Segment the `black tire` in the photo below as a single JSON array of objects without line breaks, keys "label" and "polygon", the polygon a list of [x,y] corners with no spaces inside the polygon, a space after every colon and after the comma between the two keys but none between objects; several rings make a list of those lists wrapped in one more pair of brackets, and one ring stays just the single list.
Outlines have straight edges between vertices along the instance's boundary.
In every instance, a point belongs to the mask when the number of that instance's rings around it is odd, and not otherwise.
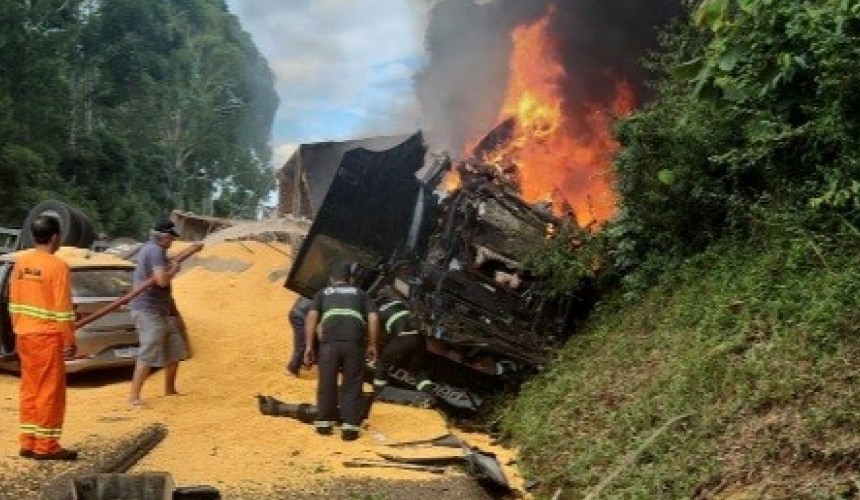
[{"label": "black tire", "polygon": [[97,237],[94,225],[90,219],[84,214],[80,212],[75,212],[79,219],[79,223],[80,231],[76,246],[83,248],[88,248],[92,246]]},{"label": "black tire", "polygon": [[53,216],[59,220],[61,232],[61,244],[65,246],[73,246],[83,248],[89,247],[95,238],[95,232],[92,224],[87,217],[76,210],[63,201],[49,200],[38,204],[30,210],[23,223],[17,249],[31,248],[36,245],[29,228],[33,220],[37,217],[43,215]]}]

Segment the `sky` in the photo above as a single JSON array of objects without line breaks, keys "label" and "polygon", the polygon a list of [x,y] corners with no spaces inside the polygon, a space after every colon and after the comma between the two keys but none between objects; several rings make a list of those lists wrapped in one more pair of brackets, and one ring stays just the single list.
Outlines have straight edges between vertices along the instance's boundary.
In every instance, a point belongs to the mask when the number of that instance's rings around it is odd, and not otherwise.
[{"label": "sky", "polygon": [[428,3],[416,0],[226,0],[230,11],[238,16],[243,27],[249,33],[275,75],[280,104],[273,128],[273,146],[276,168],[286,160],[298,144],[378,135],[414,132],[419,126],[419,113],[411,79],[424,63],[423,41],[426,25]]}]

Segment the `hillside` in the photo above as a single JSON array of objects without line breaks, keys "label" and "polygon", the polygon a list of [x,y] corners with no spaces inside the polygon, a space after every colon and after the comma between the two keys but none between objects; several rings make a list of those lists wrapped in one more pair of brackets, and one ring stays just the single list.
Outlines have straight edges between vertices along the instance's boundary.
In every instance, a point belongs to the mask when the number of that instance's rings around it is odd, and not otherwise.
[{"label": "hillside", "polygon": [[745,241],[725,241],[664,275],[660,283],[633,300],[610,299],[603,302],[583,332],[572,339],[549,370],[529,384],[504,415],[504,427],[521,447],[526,478],[541,480],[543,494],[551,495],[560,489],[564,498],[639,498],[856,498],[860,484],[860,414],[856,407],[860,391],[860,310],[858,244],[856,237],[828,245],[796,232]]}]

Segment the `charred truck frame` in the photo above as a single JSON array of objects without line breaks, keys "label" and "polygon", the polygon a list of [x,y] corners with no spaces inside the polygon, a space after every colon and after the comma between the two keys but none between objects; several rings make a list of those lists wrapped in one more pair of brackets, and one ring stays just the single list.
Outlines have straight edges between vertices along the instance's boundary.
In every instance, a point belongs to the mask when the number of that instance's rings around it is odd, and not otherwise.
[{"label": "charred truck frame", "polygon": [[[543,292],[541,280],[522,265],[527,256],[564,222],[545,207],[534,207],[524,202],[497,169],[474,163],[460,163],[455,167],[446,156],[429,155],[420,132],[384,152],[355,148],[344,154],[310,229],[297,254],[285,286],[309,298],[327,284],[328,271],[332,262],[357,261],[366,271],[358,284],[372,295],[388,284],[407,296],[412,309],[421,319],[427,340],[429,374],[436,384],[435,395],[448,410],[476,411],[488,395],[521,382],[523,378],[539,371],[547,362],[554,346],[571,334],[573,321],[587,305],[576,290],[558,299]],[[452,168],[458,171],[461,185],[447,194],[438,190],[440,182]],[[414,375],[395,365],[388,375],[406,387],[414,386]]]}]

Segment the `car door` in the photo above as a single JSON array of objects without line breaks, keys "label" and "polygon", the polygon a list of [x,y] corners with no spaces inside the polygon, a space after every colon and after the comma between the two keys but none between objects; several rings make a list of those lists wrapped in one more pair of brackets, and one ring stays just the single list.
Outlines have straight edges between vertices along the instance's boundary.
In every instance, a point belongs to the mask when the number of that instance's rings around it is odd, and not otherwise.
[{"label": "car door", "polygon": [[16,359],[15,339],[11,323],[11,319],[8,308],[9,304],[9,279],[11,274],[12,262],[8,261],[0,261],[0,360],[3,364],[2,367],[6,367],[5,363],[12,362]]},{"label": "car door", "polygon": [[[96,368],[101,363],[112,364],[125,358],[129,359],[135,355],[138,341],[136,329],[127,305],[123,305],[76,331],[77,358],[86,360]],[[73,305],[77,321],[103,309],[131,290],[133,267],[72,267],[72,285]]]}]

